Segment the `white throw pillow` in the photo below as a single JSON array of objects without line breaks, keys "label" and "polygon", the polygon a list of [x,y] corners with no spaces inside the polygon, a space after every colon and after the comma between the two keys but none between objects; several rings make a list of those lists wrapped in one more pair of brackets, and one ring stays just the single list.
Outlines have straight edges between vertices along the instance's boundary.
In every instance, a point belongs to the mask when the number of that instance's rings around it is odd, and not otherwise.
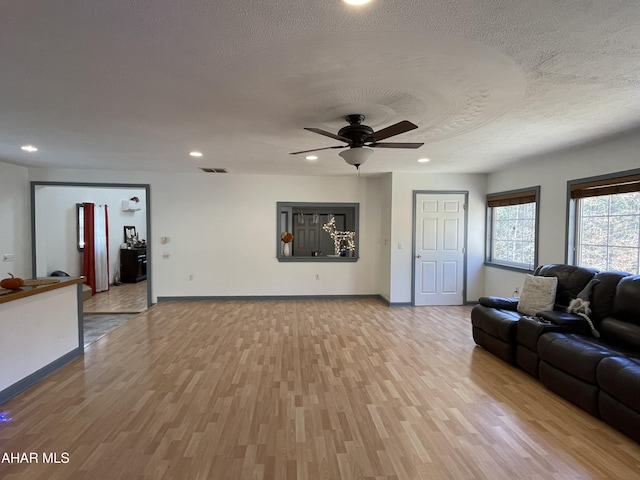
[{"label": "white throw pillow", "polygon": [[558,280],[557,277],[548,277],[527,275],[524,284],[517,307],[517,311],[522,314],[535,316],[538,312],[550,310],[554,308]]}]

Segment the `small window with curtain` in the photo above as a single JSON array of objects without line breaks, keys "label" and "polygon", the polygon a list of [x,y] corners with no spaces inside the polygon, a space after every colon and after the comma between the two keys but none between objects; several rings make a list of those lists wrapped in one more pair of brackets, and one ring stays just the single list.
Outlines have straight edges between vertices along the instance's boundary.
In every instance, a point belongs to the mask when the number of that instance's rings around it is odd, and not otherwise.
[{"label": "small window with curtain", "polygon": [[640,272],[640,169],[607,176],[570,181],[568,187],[570,198],[569,261],[575,265],[594,268],[601,270],[619,270],[636,274]]},{"label": "small window with curtain", "polygon": [[76,203],[76,230],[77,234],[76,238],[77,242],[77,248],[79,251],[83,251],[85,246],[84,225],[84,203]]},{"label": "small window with curtain", "polygon": [[487,244],[486,261],[488,265],[512,269],[531,271],[537,266],[538,222],[538,203],[540,186],[523,189],[497,193],[487,195]]}]

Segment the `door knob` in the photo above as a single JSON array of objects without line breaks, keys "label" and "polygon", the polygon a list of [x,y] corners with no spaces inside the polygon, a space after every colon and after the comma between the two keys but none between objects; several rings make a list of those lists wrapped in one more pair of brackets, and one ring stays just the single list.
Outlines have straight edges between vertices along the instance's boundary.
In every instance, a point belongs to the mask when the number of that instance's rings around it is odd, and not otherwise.
[{"label": "door knob", "polygon": [[416,258],[419,258],[417,259],[421,258],[421,255],[420,254],[416,254]]}]

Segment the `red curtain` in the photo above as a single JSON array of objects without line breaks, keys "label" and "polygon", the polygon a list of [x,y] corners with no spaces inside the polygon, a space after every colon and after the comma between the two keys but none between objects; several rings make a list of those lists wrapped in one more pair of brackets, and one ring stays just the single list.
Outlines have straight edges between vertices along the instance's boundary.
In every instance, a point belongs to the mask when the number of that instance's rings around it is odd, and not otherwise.
[{"label": "red curtain", "polygon": [[[85,278],[85,284],[91,287],[93,296],[99,291],[109,291],[109,254],[108,241],[109,237],[108,230],[108,206],[104,205],[104,213],[102,212],[103,208],[92,203],[84,203],[84,224],[85,244],[83,252],[83,264],[82,273]],[[100,221],[96,223],[96,215],[104,215],[104,224]]]},{"label": "red curtain", "polygon": [[95,248],[94,215],[94,209],[95,205],[92,203],[84,203],[84,233],[85,243],[83,253],[83,275],[85,278],[85,284],[91,287],[93,296],[96,292],[95,267]]}]

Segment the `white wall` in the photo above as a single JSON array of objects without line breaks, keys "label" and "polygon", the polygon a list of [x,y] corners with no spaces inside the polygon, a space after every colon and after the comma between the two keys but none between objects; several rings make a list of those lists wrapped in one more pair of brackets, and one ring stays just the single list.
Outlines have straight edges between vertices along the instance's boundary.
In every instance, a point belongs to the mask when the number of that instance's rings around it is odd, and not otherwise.
[{"label": "white wall", "polygon": [[[413,191],[469,191],[467,301],[473,301],[484,295],[510,296],[516,286],[522,286],[524,274],[484,266],[485,194],[537,185],[541,185],[539,264],[565,262],[566,198],[566,181],[574,179],[639,168],[640,136],[629,134],[598,143],[531,159],[524,163],[489,175],[437,174],[390,174],[375,178],[252,176],[126,172],[126,183],[151,184],[151,228],[153,300],[160,296],[379,294],[392,303],[410,303],[411,293]],[[276,201],[357,202],[361,205],[360,261],[348,264],[322,263],[279,263],[275,257]],[[0,238],[1,247],[22,250],[19,273],[28,272],[29,252],[28,217],[28,187],[23,168],[0,164],[2,199],[0,212],[18,227],[8,235],[3,228]],[[51,169],[29,169],[29,180],[122,183],[123,172]],[[160,236],[170,236],[170,242],[164,246],[159,243]],[[399,241],[405,246],[401,251],[397,247]]]},{"label": "white wall", "polygon": [[[635,132],[591,144],[530,159],[526,163],[488,175],[487,193],[492,193],[540,185],[541,189],[539,228],[539,264],[564,263],[566,250],[567,200],[567,181],[640,168],[640,135]],[[486,266],[485,283],[485,295],[511,296],[515,286],[521,286],[524,280],[524,274]]]},{"label": "white wall", "polygon": [[[31,278],[31,258],[30,225],[31,221],[29,193],[28,172],[27,168],[0,162],[0,278],[7,278],[9,271],[19,278]],[[12,254],[16,257],[14,262],[3,262],[1,254]]]},{"label": "white wall", "polygon": [[[484,293],[484,232],[486,192],[486,176],[478,174],[438,174],[394,173],[392,180],[392,219],[390,245],[391,270],[390,301],[394,303],[410,303],[412,295],[413,240],[413,191],[431,191],[435,192],[458,191],[469,191],[467,237],[468,239],[466,301],[476,301]],[[403,249],[397,248],[401,242]]]},{"label": "white wall", "polygon": [[78,327],[78,295],[77,284],[73,283],[50,291],[0,304],[0,366],[0,392],[80,347]]},{"label": "white wall", "polygon": [[[36,273],[38,277],[47,276],[53,271],[61,270],[72,276],[82,275],[82,253],[77,249],[76,234],[76,204],[86,202],[109,206],[109,246],[110,282],[114,281],[116,271],[120,269],[120,247],[124,240],[124,225],[135,226],[140,239],[146,239],[146,190],[139,188],[103,188],[79,186],[39,185],[35,190],[36,231],[34,240],[36,244]],[[139,197],[141,210],[136,211],[121,211],[122,200],[127,200],[135,196]]]},{"label": "white wall", "polygon": [[392,197],[393,177],[390,173],[383,176],[380,180],[380,192],[381,202],[379,215],[381,223],[381,235],[379,241],[380,254],[379,261],[378,293],[389,302],[391,302],[391,259],[392,215]]},{"label": "white wall", "polygon": [[[380,205],[380,178],[351,177],[235,176],[231,174],[127,172],[127,183],[150,184],[151,231],[147,239],[151,247],[150,255],[153,302],[160,296],[229,296],[378,294],[378,285],[381,232]],[[305,202],[360,202],[360,259],[354,263],[280,263],[276,257],[276,201]],[[81,182],[122,182],[122,172],[54,169],[29,169],[30,180]],[[159,239],[166,236],[170,241],[163,245]]]}]

